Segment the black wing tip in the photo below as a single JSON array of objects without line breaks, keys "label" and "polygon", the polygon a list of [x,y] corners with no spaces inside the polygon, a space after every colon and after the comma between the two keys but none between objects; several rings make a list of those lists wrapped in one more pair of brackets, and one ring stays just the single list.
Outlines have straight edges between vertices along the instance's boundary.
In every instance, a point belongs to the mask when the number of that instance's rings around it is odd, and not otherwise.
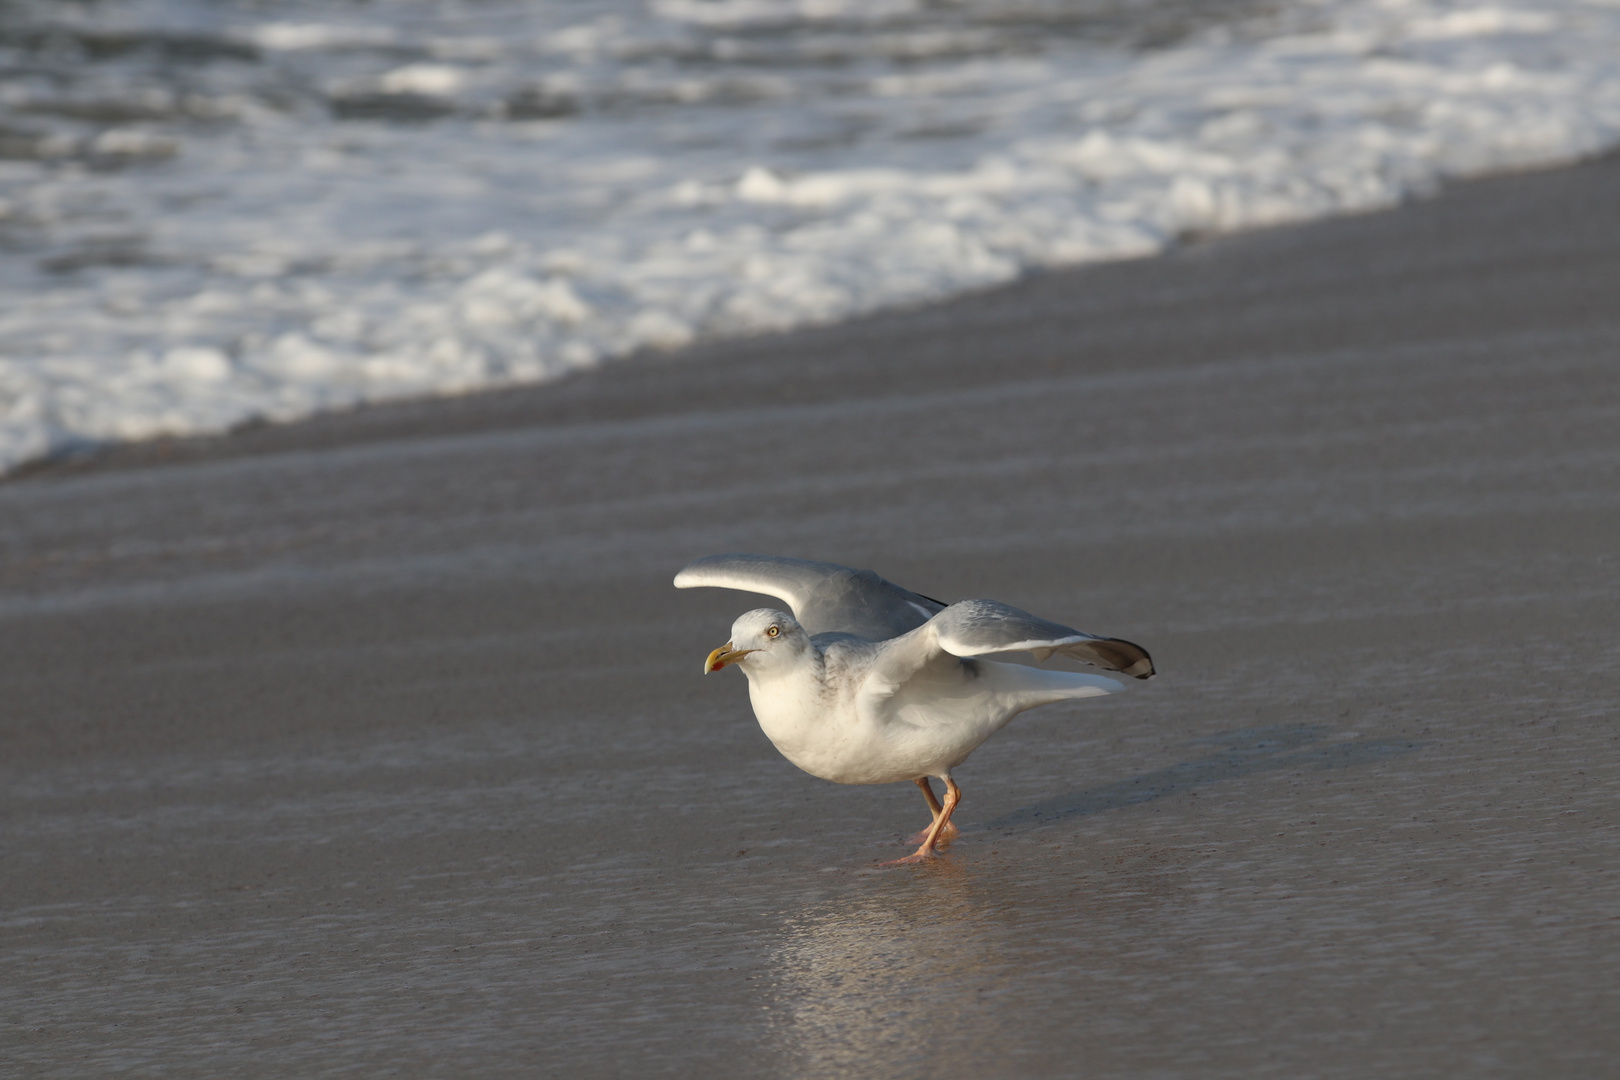
[{"label": "black wing tip", "polygon": [[1123,639],[1113,638],[1107,638],[1109,642],[1122,646],[1138,654],[1133,661],[1120,667],[1120,672],[1140,680],[1148,680],[1157,674],[1156,668],[1150,655],[1147,650],[1132,642]]}]

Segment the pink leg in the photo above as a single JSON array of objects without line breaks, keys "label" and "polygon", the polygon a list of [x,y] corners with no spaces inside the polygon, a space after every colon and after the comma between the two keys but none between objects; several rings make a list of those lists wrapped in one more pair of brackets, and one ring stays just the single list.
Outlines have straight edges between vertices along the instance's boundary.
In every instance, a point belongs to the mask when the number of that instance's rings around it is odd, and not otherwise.
[{"label": "pink leg", "polygon": [[[921,777],[914,781],[923,792],[931,811],[932,818],[937,821],[942,809],[941,804],[933,791],[928,777]],[[930,826],[919,831],[905,840],[906,844],[920,844],[925,841],[932,827],[932,821]],[[939,842],[944,843],[956,837],[959,831],[954,824],[948,823],[938,838]]]},{"label": "pink leg", "polygon": [[960,799],[961,794],[960,789],[953,779],[946,777],[946,796],[938,816],[918,850],[909,856],[883,864],[892,865],[918,863],[937,856],[937,845],[944,830],[950,823],[950,818]]}]

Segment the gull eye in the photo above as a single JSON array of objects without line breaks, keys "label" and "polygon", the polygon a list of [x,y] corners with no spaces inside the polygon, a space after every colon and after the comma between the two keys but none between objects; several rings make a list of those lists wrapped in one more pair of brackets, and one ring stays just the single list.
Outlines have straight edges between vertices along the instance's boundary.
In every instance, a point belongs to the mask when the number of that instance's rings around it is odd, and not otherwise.
[{"label": "gull eye", "polygon": [[768,637],[775,638],[779,636],[781,632],[779,626],[771,625],[766,632]]}]

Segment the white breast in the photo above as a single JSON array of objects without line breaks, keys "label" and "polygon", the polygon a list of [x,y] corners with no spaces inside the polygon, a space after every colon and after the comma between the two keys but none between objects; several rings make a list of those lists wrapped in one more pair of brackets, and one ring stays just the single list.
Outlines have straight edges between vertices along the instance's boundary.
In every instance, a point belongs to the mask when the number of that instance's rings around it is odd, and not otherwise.
[{"label": "white breast", "polygon": [[[749,673],[750,697],[760,727],[784,757],[809,774],[835,782],[857,784],[889,783],[948,772],[1010,718],[1010,710],[967,708],[962,716],[921,715],[913,706],[864,712],[857,706],[859,683],[843,671],[830,681],[821,663],[808,663],[769,677]],[[941,702],[945,712],[955,712],[962,702]]]}]

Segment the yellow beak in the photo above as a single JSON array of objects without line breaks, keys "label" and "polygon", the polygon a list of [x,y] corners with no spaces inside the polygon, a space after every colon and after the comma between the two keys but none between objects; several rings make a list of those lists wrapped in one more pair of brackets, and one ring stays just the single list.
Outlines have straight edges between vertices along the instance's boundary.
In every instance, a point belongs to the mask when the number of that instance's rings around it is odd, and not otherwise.
[{"label": "yellow beak", "polygon": [[726,644],[712,651],[707,657],[704,668],[705,674],[718,670],[729,664],[734,663],[755,650],[750,649],[738,650],[734,649],[733,645],[729,640]]}]

